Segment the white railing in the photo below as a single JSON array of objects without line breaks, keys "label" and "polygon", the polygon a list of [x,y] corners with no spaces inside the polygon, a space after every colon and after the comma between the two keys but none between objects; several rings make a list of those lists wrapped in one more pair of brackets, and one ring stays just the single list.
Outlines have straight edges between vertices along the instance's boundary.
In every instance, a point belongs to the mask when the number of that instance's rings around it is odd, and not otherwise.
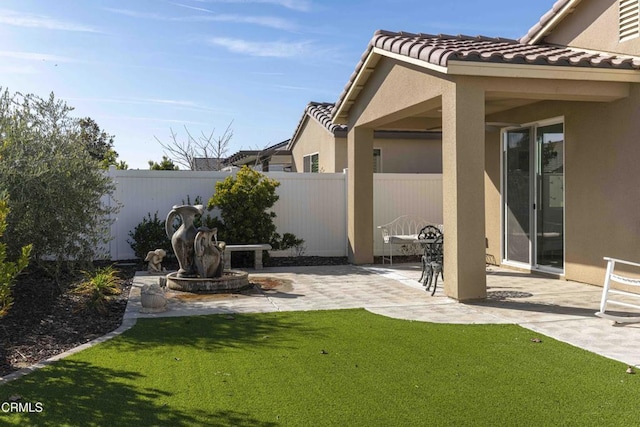
[{"label": "white railing", "polygon": [[[347,256],[347,239],[346,174],[312,174],[271,172],[265,174],[281,182],[276,192],[280,197],[274,206],[276,228],[279,233],[289,232],[305,240],[305,255],[326,256]],[[111,169],[109,173],[116,186],[113,203],[118,202],[122,206],[111,228],[112,239],[109,249],[112,260],[134,259],[134,254],[128,242],[130,233],[148,214],[158,213],[158,217],[163,221],[173,205],[186,203],[188,197],[192,203],[198,195],[205,205],[214,192],[216,182],[224,179],[232,173],[226,172],[163,171],[136,170],[126,171]],[[438,223],[442,223],[442,176],[438,174],[374,174],[374,254],[382,255],[382,240],[375,226],[386,223],[403,214],[415,214]],[[278,253],[272,251],[273,256],[288,255],[288,251]],[[218,212],[212,211],[210,215],[215,216]]]}]

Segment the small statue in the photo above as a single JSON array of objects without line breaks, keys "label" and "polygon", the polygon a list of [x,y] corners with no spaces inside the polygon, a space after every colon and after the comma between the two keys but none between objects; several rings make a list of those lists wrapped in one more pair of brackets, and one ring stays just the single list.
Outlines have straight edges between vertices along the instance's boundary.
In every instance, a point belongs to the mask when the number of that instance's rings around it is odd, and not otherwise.
[{"label": "small statue", "polygon": [[223,254],[225,243],[217,241],[217,228],[209,229],[205,227],[201,227],[196,235],[194,242],[194,261],[199,277],[204,278],[222,277],[224,266]]},{"label": "small statue", "polygon": [[167,270],[161,266],[161,262],[166,255],[166,251],[162,249],[156,249],[156,250],[148,252],[146,257],[144,261],[148,263],[148,272],[152,274],[161,273]]},{"label": "small statue", "polygon": [[[149,285],[144,285],[141,290],[141,299],[140,301],[142,306],[140,310],[143,313],[155,313],[162,312],[167,310],[167,300],[164,289],[157,284],[153,284]],[[154,251],[150,251],[152,254]]]}]

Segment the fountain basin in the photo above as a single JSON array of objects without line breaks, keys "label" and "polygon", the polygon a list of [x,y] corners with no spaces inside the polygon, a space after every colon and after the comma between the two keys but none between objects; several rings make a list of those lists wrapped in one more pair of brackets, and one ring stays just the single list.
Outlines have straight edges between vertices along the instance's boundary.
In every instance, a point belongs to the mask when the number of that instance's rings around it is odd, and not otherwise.
[{"label": "fountain basin", "polygon": [[237,292],[249,288],[251,285],[248,278],[248,273],[242,271],[232,270],[224,270],[222,277],[212,278],[185,278],[177,277],[177,272],[170,273],[166,276],[167,280],[167,287],[171,289],[185,292],[200,293],[230,293]]}]

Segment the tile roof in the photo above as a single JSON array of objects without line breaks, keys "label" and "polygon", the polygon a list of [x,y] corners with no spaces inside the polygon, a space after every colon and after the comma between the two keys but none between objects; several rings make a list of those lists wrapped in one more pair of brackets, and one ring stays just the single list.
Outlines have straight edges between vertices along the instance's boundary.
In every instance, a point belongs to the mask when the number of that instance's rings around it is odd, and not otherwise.
[{"label": "tile roof", "polygon": [[[577,67],[634,70],[640,70],[640,58],[586,50],[569,47],[544,44],[526,44],[516,40],[501,38],[493,38],[481,36],[415,34],[413,33],[377,30],[350,78],[333,110],[334,114],[345,100],[348,93],[358,76],[373,49],[379,49],[415,60],[423,61],[427,64],[443,67],[447,67],[451,61],[460,61],[480,63],[519,64],[530,65]],[[559,0],[556,4],[569,2],[573,0]]]},{"label": "tile roof", "polygon": [[261,150],[241,150],[235,153],[222,161],[224,165],[233,165],[249,157],[264,159],[278,154],[282,155],[286,155],[290,154],[287,148],[290,140],[286,140],[279,143],[272,145]]},{"label": "tile roof", "polygon": [[326,103],[310,102],[307,106],[305,110],[306,114],[314,118],[321,124],[329,131],[334,134],[338,131],[347,131],[347,125],[336,124],[332,122],[331,115],[332,111],[335,106],[335,103]]},{"label": "tile roof", "polygon": [[549,11],[540,18],[539,22],[529,29],[526,35],[525,35],[518,40],[524,44],[528,44],[540,37],[543,37],[547,34],[541,34],[541,31],[556,18],[562,18],[561,14],[570,13],[581,0],[557,0]]},{"label": "tile roof", "polygon": [[431,64],[446,67],[450,61],[462,61],[538,65],[590,67],[621,69],[640,69],[640,59],[628,56],[589,51],[570,47],[542,44],[530,45],[521,43],[516,40],[478,36],[413,34],[404,32],[398,33],[383,31],[377,31],[371,41],[371,47],[382,49],[386,51],[421,60]]},{"label": "tile roof", "polygon": [[293,136],[290,140],[289,149],[295,144],[297,137],[302,129],[305,119],[308,116],[313,118],[319,122],[324,128],[333,134],[339,133],[347,131],[347,126],[333,123],[331,115],[335,105],[334,103],[322,102],[310,102],[306,107],[302,116],[294,132]]}]

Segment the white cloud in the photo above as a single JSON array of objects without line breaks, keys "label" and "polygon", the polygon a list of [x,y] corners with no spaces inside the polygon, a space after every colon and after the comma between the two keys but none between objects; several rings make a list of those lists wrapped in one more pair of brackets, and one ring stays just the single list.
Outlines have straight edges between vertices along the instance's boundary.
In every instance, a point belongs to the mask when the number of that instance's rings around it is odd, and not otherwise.
[{"label": "white cloud", "polygon": [[0,57],[8,58],[31,61],[40,61],[65,62],[74,62],[76,61],[72,58],[55,55],[48,54],[44,53],[28,52],[6,51],[0,51]]},{"label": "white cloud", "polygon": [[159,14],[144,12],[140,12],[128,9],[110,8],[104,8],[104,10],[117,14],[135,18],[149,19],[164,20],[170,20],[173,19]]},{"label": "white cloud", "polygon": [[301,56],[307,53],[311,44],[309,41],[295,42],[256,42],[239,39],[227,38],[213,38],[208,40],[211,44],[223,47],[234,53],[246,54],[251,56],[285,58]]},{"label": "white cloud", "polygon": [[174,22],[226,22],[252,24],[281,30],[294,31],[298,26],[286,19],[272,16],[259,16],[226,14],[217,14],[212,11],[206,9],[193,7],[174,3],[179,6],[203,11],[208,13],[208,15],[177,17],[170,17],[154,13],[140,12],[127,9],[105,8],[106,11],[130,17],[144,19],[149,19]]},{"label": "white cloud", "polygon": [[[198,125],[207,126],[211,124],[209,123],[196,121],[175,119],[164,119],[155,117],[135,116],[115,116],[107,115],[100,118],[123,121],[121,120],[138,121],[145,121],[150,122],[165,123],[185,125]],[[166,128],[158,128],[163,130]]]},{"label": "white cloud", "polygon": [[155,98],[68,98],[69,101],[84,101],[108,103],[142,105],[163,105],[176,107],[182,109],[206,112],[219,112],[220,110],[201,105],[195,102],[186,100],[161,99]]},{"label": "white cloud", "polygon": [[8,66],[2,65],[0,68],[0,74],[7,74],[5,75],[14,74],[37,74],[38,72],[35,67],[29,66]]},{"label": "white cloud", "polygon": [[166,105],[170,105],[186,107],[198,107],[197,104],[191,101],[178,100],[164,99],[155,99],[151,98],[145,99],[144,98],[140,99],[133,98],[132,101],[138,101],[144,103],[161,104]]},{"label": "white cloud", "polygon": [[245,23],[258,25],[271,28],[290,31],[294,30],[298,27],[289,21],[281,18],[268,16],[253,16],[231,15],[218,15],[207,20],[214,21],[244,23]]},{"label": "white cloud", "polygon": [[298,91],[317,91],[317,88],[306,87],[302,86],[284,85],[273,85],[275,88],[282,89]]},{"label": "white cloud", "polygon": [[94,28],[83,25],[70,22],[62,21],[44,15],[28,14],[4,9],[0,9],[0,24],[23,27],[43,29],[82,32],[93,32],[95,33],[102,32]]},{"label": "white cloud", "polygon": [[173,2],[171,3],[177,6],[193,10],[200,11],[208,13],[216,13],[208,9],[204,8],[197,7],[179,3],[175,3]]},{"label": "white cloud", "polygon": [[248,3],[246,4],[254,3],[271,4],[287,8],[293,10],[306,12],[311,10],[312,6],[312,1],[308,0],[195,0],[204,3]]}]

